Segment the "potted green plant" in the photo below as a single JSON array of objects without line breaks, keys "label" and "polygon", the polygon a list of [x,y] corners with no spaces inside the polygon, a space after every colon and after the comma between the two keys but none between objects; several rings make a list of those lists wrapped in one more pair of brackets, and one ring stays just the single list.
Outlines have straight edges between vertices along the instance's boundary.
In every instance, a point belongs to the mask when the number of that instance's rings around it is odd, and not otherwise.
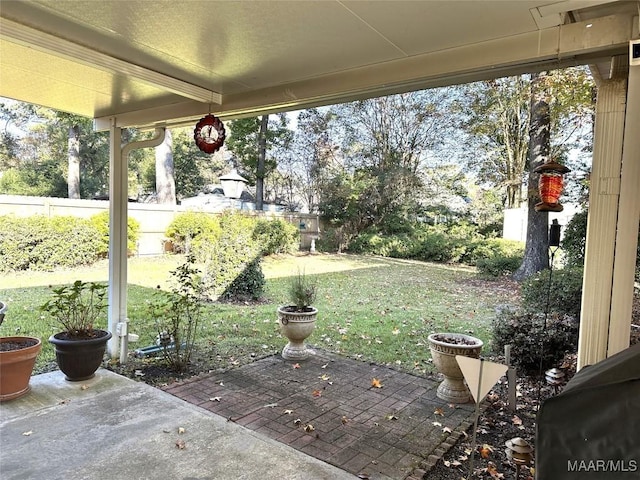
[{"label": "potted green plant", "polygon": [[92,378],[102,362],[107,342],[112,336],[111,332],[96,327],[101,319],[106,322],[107,301],[106,296],[106,285],[94,282],[85,282],[77,280],[72,284],[52,289],[52,297],[41,306],[41,310],[48,313],[62,330],[49,338],[49,342],[54,345],[57,364],[67,380],[72,381],[80,381]]},{"label": "potted green plant", "polygon": [[317,294],[317,284],[307,278],[303,272],[298,272],[296,276],[292,277],[289,287],[290,304],[278,307],[278,319],[281,332],[289,341],[282,351],[282,357],[287,360],[298,361],[307,359],[310,353],[303,342],[314,330],[318,310],[311,305],[315,301]]},{"label": "potted green plant", "polygon": [[[41,342],[40,338],[21,336],[11,336],[7,337],[0,337],[0,401],[6,401],[21,397],[30,391],[29,383],[33,369],[37,356],[41,349]],[[8,307],[5,302],[0,302],[0,325],[2,325]]]}]

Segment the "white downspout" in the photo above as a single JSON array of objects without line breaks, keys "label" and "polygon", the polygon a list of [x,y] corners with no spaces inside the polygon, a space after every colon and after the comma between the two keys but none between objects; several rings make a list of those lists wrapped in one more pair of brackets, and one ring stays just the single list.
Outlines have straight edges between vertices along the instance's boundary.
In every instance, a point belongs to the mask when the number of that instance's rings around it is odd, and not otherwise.
[{"label": "white downspout", "polygon": [[113,335],[108,345],[109,356],[114,359],[120,356],[120,363],[126,363],[128,351],[127,304],[127,254],[128,186],[128,156],[132,150],[159,146],[164,140],[165,128],[156,128],[154,138],[147,140],[132,142],[124,146],[121,145],[121,127],[116,126],[116,122],[113,118],[110,130],[110,171],[109,236],[109,276],[108,293],[109,303],[108,314],[109,330]]}]

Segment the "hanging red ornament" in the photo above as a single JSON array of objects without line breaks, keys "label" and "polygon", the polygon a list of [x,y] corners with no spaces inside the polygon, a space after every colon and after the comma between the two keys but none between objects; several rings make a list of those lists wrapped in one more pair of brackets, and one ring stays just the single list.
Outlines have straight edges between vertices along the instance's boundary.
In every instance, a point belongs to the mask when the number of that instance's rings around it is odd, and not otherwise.
[{"label": "hanging red ornament", "polygon": [[217,151],[223,146],[226,135],[226,132],[222,121],[214,115],[208,114],[197,122],[194,131],[194,139],[196,144],[200,150],[208,154],[211,154]]},{"label": "hanging red ornament", "polygon": [[559,212],[563,210],[563,206],[558,202],[563,189],[563,175],[571,170],[566,167],[554,161],[549,161],[534,169],[534,172],[540,174],[539,185],[539,194],[542,202],[535,204],[535,211],[550,211]]}]

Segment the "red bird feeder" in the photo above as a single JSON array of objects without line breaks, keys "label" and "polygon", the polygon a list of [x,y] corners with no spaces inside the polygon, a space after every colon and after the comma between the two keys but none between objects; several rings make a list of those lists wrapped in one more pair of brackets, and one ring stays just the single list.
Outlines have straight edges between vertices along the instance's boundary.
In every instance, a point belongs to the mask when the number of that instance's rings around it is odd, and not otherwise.
[{"label": "red bird feeder", "polygon": [[563,189],[563,175],[571,170],[566,167],[554,161],[550,161],[534,169],[534,172],[540,174],[539,187],[539,193],[542,201],[534,206],[536,211],[550,211],[559,212],[563,210],[563,206],[558,201]]}]

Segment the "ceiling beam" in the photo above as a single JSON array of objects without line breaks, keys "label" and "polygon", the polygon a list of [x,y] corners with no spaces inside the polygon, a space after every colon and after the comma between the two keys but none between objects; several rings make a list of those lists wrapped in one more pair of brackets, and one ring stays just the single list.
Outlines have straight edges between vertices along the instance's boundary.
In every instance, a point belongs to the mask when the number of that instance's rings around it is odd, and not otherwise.
[{"label": "ceiling beam", "polygon": [[127,76],[163,90],[169,91],[180,96],[208,104],[222,104],[222,95],[216,92],[204,88],[119,59],[55,36],[0,17],[0,37],[8,41],[32,48],[111,73]]}]

